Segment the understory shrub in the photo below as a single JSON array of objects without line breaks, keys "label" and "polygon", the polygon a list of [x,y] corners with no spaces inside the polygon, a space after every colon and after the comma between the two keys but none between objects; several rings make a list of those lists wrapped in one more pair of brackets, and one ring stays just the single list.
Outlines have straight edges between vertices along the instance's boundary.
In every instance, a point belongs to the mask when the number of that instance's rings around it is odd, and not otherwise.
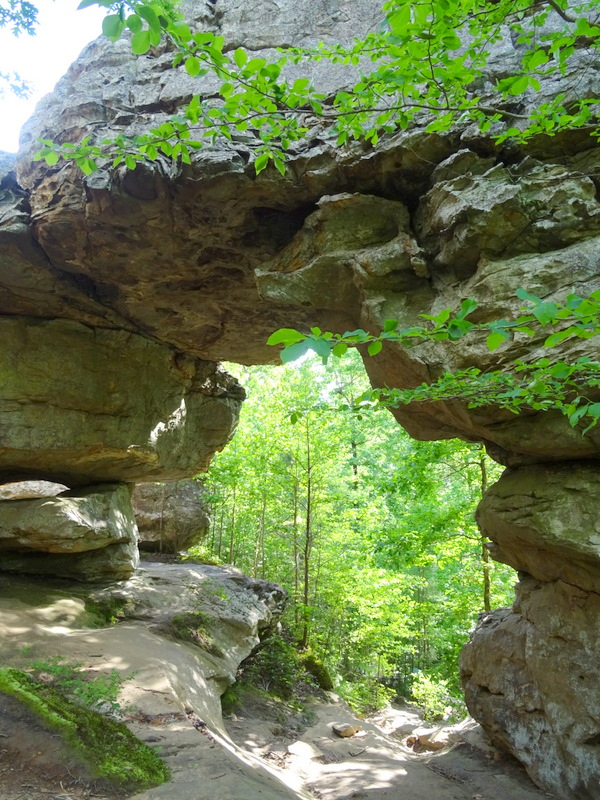
[{"label": "understory shrub", "polygon": [[273,635],[263,640],[258,650],[244,661],[240,668],[240,677],[242,682],[251,684],[284,700],[288,700],[292,697],[295,685],[303,670],[298,654],[294,646],[286,641],[279,635]]},{"label": "understory shrub", "polygon": [[467,711],[466,707],[461,699],[451,695],[448,686],[447,680],[437,677],[431,677],[420,671],[413,678],[411,691],[413,699],[420,708],[424,721],[443,720],[449,721],[462,718],[466,715]]},{"label": "understory shrub", "polygon": [[386,707],[396,695],[395,691],[385,686],[373,677],[365,677],[356,681],[341,680],[335,688],[355,712],[363,715],[373,713]]}]

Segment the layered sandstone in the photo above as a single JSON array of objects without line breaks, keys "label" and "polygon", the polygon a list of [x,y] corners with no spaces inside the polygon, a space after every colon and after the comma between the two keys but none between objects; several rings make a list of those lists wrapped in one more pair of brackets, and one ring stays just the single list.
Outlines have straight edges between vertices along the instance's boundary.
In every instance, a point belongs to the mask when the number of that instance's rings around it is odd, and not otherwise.
[{"label": "layered sandstone", "polygon": [[[316,125],[306,143],[291,152],[285,177],[270,168],[256,177],[252,163],[255,141],[247,134],[195,153],[190,166],[159,160],[132,170],[104,168],[85,178],[72,165],[32,163],[36,136],[67,141],[140,131],[164,121],[198,90],[209,94],[216,88],[208,78],[199,88],[183,70],[168,70],[170,54],[160,49],[150,56],[134,59],[125,43],[90,45],[28,125],[16,170],[6,163],[0,189],[0,308],[7,344],[2,355],[5,393],[0,465],[5,479],[46,477],[73,485],[96,481],[177,480],[201,469],[232,432],[239,393],[207,360],[263,363],[277,358],[264,341],[277,327],[380,330],[387,317],[406,325],[474,296],[479,320],[512,316],[520,305],[514,294],[521,287],[549,301],[600,289],[600,206],[598,199],[599,147],[583,130],[535,140],[529,147],[499,146],[471,126],[431,135],[420,125],[382,140],[376,150],[358,143],[340,150],[325,127]],[[397,418],[416,438],[460,438],[483,441],[496,459],[513,469],[489,494],[479,514],[495,555],[523,573],[515,609],[483,621],[464,659],[468,702],[496,742],[518,755],[538,783],[574,800],[597,797],[598,710],[587,689],[597,654],[597,532],[593,508],[581,499],[595,497],[600,439],[597,428],[584,435],[556,413],[510,413],[451,402],[399,408]],[[194,7],[195,25],[220,31],[230,48],[241,44],[268,56],[276,45],[351,38],[382,22],[378,8],[369,2],[219,0]],[[483,338],[416,346],[408,351],[391,345],[365,364],[374,385],[410,387],[466,365],[487,369],[547,354],[539,336],[511,342],[490,355]],[[600,71],[589,68],[589,54],[581,50],[570,65],[581,93],[598,96]],[[508,37],[494,46],[488,79],[507,74],[518,46]],[[563,344],[560,358],[599,357],[595,339]],[[321,65],[316,76],[332,90],[353,79],[341,66],[329,71]],[[562,89],[559,79],[544,84],[548,98]],[[563,24],[552,12],[547,25]],[[540,757],[542,739],[550,756]],[[527,97],[516,110],[527,112]]]}]

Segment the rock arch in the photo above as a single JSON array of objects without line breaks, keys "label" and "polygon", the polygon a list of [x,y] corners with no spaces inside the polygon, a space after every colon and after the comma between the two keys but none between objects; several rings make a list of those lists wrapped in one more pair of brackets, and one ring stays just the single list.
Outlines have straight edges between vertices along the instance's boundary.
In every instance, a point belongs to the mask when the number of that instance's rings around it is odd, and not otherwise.
[{"label": "rock arch", "polygon": [[[185,478],[199,471],[232,434],[243,391],[214,363],[224,358],[246,364],[273,360],[265,341],[280,326],[379,329],[389,316],[405,324],[474,296],[485,318],[508,316],[516,310],[515,290],[522,286],[549,300],[573,291],[583,295],[600,287],[600,206],[598,198],[599,147],[579,133],[504,150],[471,128],[433,135],[417,127],[387,139],[374,151],[357,144],[340,153],[322,130],[291,160],[285,178],[268,170],[255,177],[244,139],[199,152],[188,167],[160,161],[134,170],[99,171],[85,179],[68,164],[50,168],[32,160],[36,137],[76,139],[82,133],[130,132],[161,121],[190,94],[189,78],[164,70],[167,55],[135,60],[122,42],[112,47],[99,41],[89,46],[28,124],[17,163],[3,157],[0,185],[0,371],[2,375],[0,471],[1,479],[45,478],[76,486]],[[399,422],[415,437],[479,439],[508,471],[489,492],[479,511],[481,525],[494,544],[494,555],[521,571],[514,608],[484,617],[465,652],[462,670],[469,706],[496,742],[520,758],[538,784],[572,800],[600,798],[600,695],[596,676],[600,653],[599,430],[583,437],[558,415],[533,413],[516,417],[489,409],[470,410],[456,402],[396,411]],[[219,0],[219,15],[209,8],[198,24],[217,25],[229,43],[267,49],[283,42],[349,36],[374,24],[376,8],[369,2],[268,2],[270,13],[248,15],[243,2]],[[449,368],[505,362],[534,353],[540,342],[517,343],[492,357],[481,343],[466,341],[451,346],[424,343],[408,352],[391,347],[365,365],[374,385],[412,386]],[[564,345],[563,356],[598,355],[596,341]],[[321,76],[334,88],[347,76],[327,72]],[[511,57],[508,44],[489,69]]]}]

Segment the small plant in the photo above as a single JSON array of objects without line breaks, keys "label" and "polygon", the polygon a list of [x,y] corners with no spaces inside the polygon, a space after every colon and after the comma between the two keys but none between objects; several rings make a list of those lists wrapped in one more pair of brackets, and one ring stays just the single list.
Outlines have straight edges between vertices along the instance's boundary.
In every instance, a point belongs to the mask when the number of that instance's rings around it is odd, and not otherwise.
[{"label": "small plant", "polygon": [[40,659],[32,661],[29,666],[35,680],[42,684],[51,685],[54,689],[85,708],[107,711],[113,715],[119,715],[123,710],[118,701],[118,697],[124,682],[132,678],[134,674],[124,677],[114,668],[108,673],[94,674],[84,669],[83,663],[69,661],[60,657],[54,657],[46,660]]},{"label": "small plant", "polygon": [[467,713],[463,701],[451,695],[446,680],[439,678],[433,678],[420,671],[413,679],[411,692],[415,701],[421,708],[423,719],[429,721],[442,719],[447,720],[459,719]]},{"label": "small plant", "polygon": [[103,597],[94,599],[86,599],[85,604],[85,610],[92,615],[97,621],[93,627],[103,627],[107,625],[114,625],[126,616],[127,611],[131,609],[132,603],[130,599],[115,597]]},{"label": "small plant", "polygon": [[292,697],[295,685],[303,670],[299,657],[294,647],[277,634],[264,639],[258,650],[244,661],[240,668],[241,678],[244,683],[252,685],[284,700],[288,700]]}]

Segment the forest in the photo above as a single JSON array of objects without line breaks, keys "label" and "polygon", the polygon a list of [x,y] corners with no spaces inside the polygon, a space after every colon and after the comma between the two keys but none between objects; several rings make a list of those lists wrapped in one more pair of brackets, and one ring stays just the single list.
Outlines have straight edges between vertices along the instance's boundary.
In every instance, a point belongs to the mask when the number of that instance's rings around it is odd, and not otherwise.
[{"label": "forest", "polygon": [[250,575],[281,583],[290,594],[284,630],[301,651],[311,652],[328,667],[338,691],[362,711],[376,708],[395,696],[419,701],[429,715],[456,715],[462,712],[457,658],[480,612],[512,603],[515,574],[511,568],[489,560],[486,545],[475,524],[474,510],[487,484],[498,477],[502,469],[487,457],[482,445],[453,440],[426,442],[411,440],[384,407],[358,412],[353,402],[369,385],[357,352],[324,366],[318,358],[307,358],[292,365],[255,367],[227,366],[245,387],[248,395],[233,442],[215,458],[204,480],[213,514],[210,536],[191,553],[233,565]]}]

